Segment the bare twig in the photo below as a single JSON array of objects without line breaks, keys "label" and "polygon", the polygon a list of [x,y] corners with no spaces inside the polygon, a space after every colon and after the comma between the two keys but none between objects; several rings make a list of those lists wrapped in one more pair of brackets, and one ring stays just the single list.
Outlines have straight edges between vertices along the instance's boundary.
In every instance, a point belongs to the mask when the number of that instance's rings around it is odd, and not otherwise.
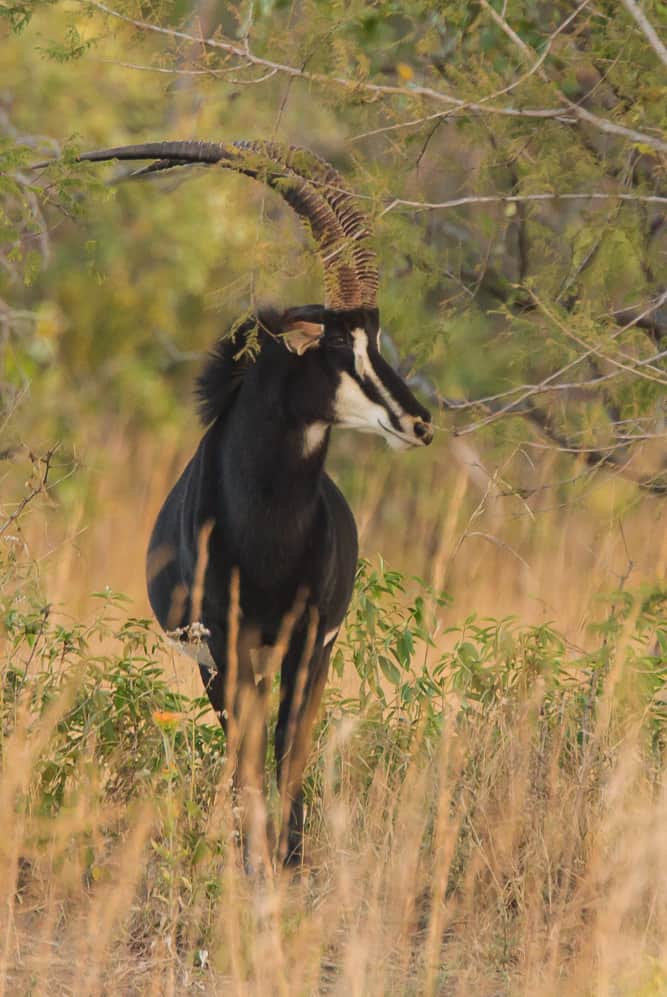
[{"label": "bare twig", "polygon": [[[557,94],[560,101],[578,118],[594,126],[602,132],[621,135],[639,143],[638,133],[631,129],[594,114],[583,107],[578,103],[571,101],[559,88]],[[535,56],[535,51],[523,41],[511,27],[502,14],[498,13],[487,0],[480,0],[480,3],[518,49],[525,60],[532,61]],[[651,143],[653,147],[662,151],[667,151],[667,143],[659,139],[655,139],[656,144]],[[545,83],[552,83],[539,65],[537,71]],[[623,0],[626,6],[631,3],[636,7],[632,0]]]},{"label": "bare twig", "polygon": [[[529,293],[539,308],[562,333],[586,351],[587,356],[593,355],[622,370],[650,381],[656,382],[667,386],[667,381],[660,371],[657,377],[641,368],[649,365],[646,360],[638,360],[626,354],[622,355],[631,362],[624,363],[597,347],[584,340],[565,325],[553,311],[529,288]],[[613,339],[616,339],[618,334],[614,333]],[[660,358],[658,354],[653,360]]]},{"label": "bare twig", "polygon": [[167,75],[193,77],[202,76],[216,78],[223,78],[236,71],[238,67],[221,68],[191,69],[179,67],[169,67],[141,64],[111,59],[91,59],[92,62],[142,72],[155,73]]},{"label": "bare twig", "polygon": [[[367,93],[373,96],[419,97],[447,104],[460,112],[481,113],[522,118],[542,119],[561,118],[563,114],[562,108],[533,108],[499,107],[490,103],[470,102],[428,87],[416,85],[405,87],[374,83],[307,71],[294,66],[259,57],[253,54],[247,46],[240,46],[218,38],[198,38],[191,34],[130,17],[110,7],[99,0],[81,0],[87,5],[143,31],[149,31],[182,41],[195,42],[205,47],[231,55],[247,64],[259,65],[271,70],[318,84],[340,87],[351,93]],[[567,105],[577,117],[582,118],[602,131],[613,133],[635,142],[640,142],[659,151],[667,152],[667,142],[651,134],[638,131],[598,117],[567,101]]]},{"label": "bare twig", "polygon": [[380,214],[380,218],[398,207],[407,207],[421,210],[450,209],[468,205],[487,204],[501,204],[554,201],[590,200],[597,201],[617,200],[661,204],[667,204],[667,196],[631,194],[619,192],[565,192],[561,193],[551,192],[540,192],[540,193],[516,195],[469,195],[440,202],[413,201],[398,198],[394,198]]},{"label": "bare twig", "polygon": [[13,512],[0,525],[0,536],[4,535],[11,525],[18,520],[26,507],[39,495],[44,493],[48,490],[49,478],[54,455],[58,451],[60,444],[55,444],[41,457],[29,452],[29,457],[33,466],[33,470],[36,474],[37,480],[29,486],[29,490]]},{"label": "bare twig", "polygon": [[638,25],[661,62],[667,67],[667,49],[650,22],[635,0],[621,0],[624,6],[634,19]]},{"label": "bare twig", "polygon": [[506,542],[486,532],[474,530],[466,533],[465,538],[478,537],[484,539],[498,547],[509,552],[513,556],[524,566],[531,575],[533,574],[532,570],[524,558],[512,547]]},{"label": "bare twig", "polygon": [[[512,92],[534,75],[538,71],[549,55],[554,41],[590,2],[590,0],[584,0],[579,5],[550,35],[540,55],[530,68],[510,84],[481,98],[477,101],[476,106],[488,103]],[[376,135],[418,126],[433,121],[442,120],[452,115],[452,111],[443,111],[413,119],[409,121],[396,123],[371,130],[348,139],[350,143]],[[465,108],[457,108],[455,113],[459,113]]]},{"label": "bare twig", "polygon": [[501,29],[522,53],[525,59],[532,60],[534,56],[534,52],[516,33],[508,23],[503,15],[497,12],[487,0],[480,0],[481,5]]}]

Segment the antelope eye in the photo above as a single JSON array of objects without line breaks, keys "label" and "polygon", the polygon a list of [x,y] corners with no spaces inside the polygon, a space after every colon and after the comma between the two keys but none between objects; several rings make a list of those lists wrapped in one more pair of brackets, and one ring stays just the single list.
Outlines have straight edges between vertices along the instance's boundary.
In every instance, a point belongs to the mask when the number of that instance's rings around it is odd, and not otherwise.
[{"label": "antelope eye", "polygon": [[351,343],[349,338],[345,333],[339,332],[334,332],[326,337],[326,345],[331,347],[340,349],[343,348],[351,348]]}]

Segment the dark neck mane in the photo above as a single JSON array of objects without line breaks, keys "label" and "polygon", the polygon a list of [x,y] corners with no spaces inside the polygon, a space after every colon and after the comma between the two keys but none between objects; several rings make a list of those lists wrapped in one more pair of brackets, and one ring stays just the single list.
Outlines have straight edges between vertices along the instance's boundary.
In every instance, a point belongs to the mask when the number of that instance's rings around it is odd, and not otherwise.
[{"label": "dark neck mane", "polygon": [[197,379],[195,391],[198,410],[202,423],[206,426],[226,414],[229,410],[243,382],[245,376],[255,362],[247,348],[248,337],[254,334],[258,336],[260,344],[280,330],[280,315],[276,310],[264,309],[255,317],[250,317],[236,328],[231,334],[221,337],[210,352],[203,368]]}]

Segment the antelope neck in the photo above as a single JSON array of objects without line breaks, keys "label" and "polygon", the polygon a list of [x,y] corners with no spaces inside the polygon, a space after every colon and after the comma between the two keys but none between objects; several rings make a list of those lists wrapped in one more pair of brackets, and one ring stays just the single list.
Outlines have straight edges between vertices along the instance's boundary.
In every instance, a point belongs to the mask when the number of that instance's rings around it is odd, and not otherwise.
[{"label": "antelope neck", "polygon": [[320,498],[320,488],[329,438],[329,428],[320,429],[320,424],[295,421],[288,417],[279,395],[270,399],[258,393],[255,385],[244,385],[227,422],[222,451],[222,484],[226,518],[232,527],[232,534],[240,540],[239,557],[246,563],[254,562],[258,567],[271,565],[275,573],[302,555],[316,521]]}]

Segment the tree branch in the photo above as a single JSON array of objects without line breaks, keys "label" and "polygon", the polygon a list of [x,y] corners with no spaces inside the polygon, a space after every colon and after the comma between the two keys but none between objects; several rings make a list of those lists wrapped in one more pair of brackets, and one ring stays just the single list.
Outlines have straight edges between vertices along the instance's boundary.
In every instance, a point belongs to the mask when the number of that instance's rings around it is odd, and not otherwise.
[{"label": "tree branch", "polygon": [[[43,457],[38,457],[31,452],[27,453],[33,465],[33,476],[37,478],[30,486],[29,490],[13,512],[0,525],[0,536],[4,535],[11,525],[18,520],[26,507],[39,495],[47,492],[49,475],[52,467],[53,458],[61,444],[54,444]],[[0,454],[0,458],[10,459],[16,454],[16,449],[9,449]]]},{"label": "tree branch", "polygon": [[[530,68],[519,77],[506,86],[482,98],[477,102],[478,106],[487,103],[514,91],[538,71],[549,55],[554,41],[592,0],[582,0],[578,7],[551,33],[541,53]],[[374,129],[347,139],[350,143],[381,134],[418,126],[430,122],[444,119],[451,115],[452,111],[443,111],[413,119],[406,122],[400,122]]]},{"label": "tree branch", "polygon": [[640,479],[628,473],[628,467],[631,457],[627,442],[616,439],[613,445],[603,449],[577,447],[574,443],[563,431],[556,428],[550,415],[529,400],[528,410],[524,413],[534,425],[538,427],[545,437],[557,445],[560,451],[571,453],[591,467],[612,466],[640,488],[656,495],[667,495],[667,472],[664,471],[652,478]]},{"label": "tree branch", "polygon": [[637,3],[633,0],[621,0],[624,6],[634,19],[663,65],[667,67],[667,49],[646,16]]},{"label": "tree branch", "polygon": [[[151,31],[167,37],[198,44],[233,56],[244,62],[256,65],[321,85],[341,87],[352,93],[367,93],[373,96],[421,97],[447,104],[458,113],[466,112],[492,114],[511,117],[541,119],[563,119],[563,108],[530,108],[498,107],[490,103],[470,102],[428,87],[413,85],[406,87],[378,84],[308,71],[291,65],[262,58],[253,54],[248,47],[241,47],[230,42],[212,38],[199,38],[189,33],[168,28],[130,17],[110,7],[99,0],[80,0],[85,4],[143,31]],[[568,105],[575,116],[586,120],[600,130],[617,134],[634,142],[639,142],[663,152],[667,152],[667,142],[650,134],[637,131],[593,115],[568,101]]]},{"label": "tree branch", "polygon": [[559,201],[587,200],[600,201],[613,200],[659,204],[667,204],[667,196],[653,195],[628,194],[620,192],[566,192],[562,193],[540,192],[540,193],[517,195],[469,195],[440,202],[415,201],[397,198],[393,199],[380,214],[381,217],[398,207],[408,207],[420,210],[450,209],[468,205],[485,204],[498,204]]},{"label": "tree branch", "polygon": [[[523,392],[521,397],[507,403],[502,401],[503,394],[469,401],[463,401],[442,396],[430,375],[423,370],[405,377],[411,388],[421,392],[431,405],[443,410],[454,412],[478,406],[488,413],[486,418],[464,428],[453,430],[456,437],[464,435],[505,415],[520,416],[526,419],[562,452],[570,453],[592,468],[611,467],[642,489],[658,496],[667,495],[667,472],[663,471],[652,478],[641,479],[629,473],[628,468],[632,455],[629,447],[633,442],[656,438],[656,434],[645,434],[630,436],[626,433],[620,434],[615,427],[613,443],[606,447],[580,447],[562,430],[556,427],[550,414],[535,404],[534,396],[553,390],[567,391],[572,395],[596,398],[595,387],[615,376],[619,371],[592,379],[583,383],[555,384],[551,383],[582,358],[578,358],[547,378],[540,384],[511,389],[511,393]],[[384,350],[393,364],[398,365],[399,352],[393,340],[385,330],[383,337]],[[617,422],[614,427],[625,423]],[[658,437],[665,438],[661,432]]]},{"label": "tree branch", "polygon": [[[637,131],[615,123],[592,113],[579,104],[572,101],[557,87],[557,98],[580,120],[592,125],[604,133],[615,134],[630,139],[635,142],[642,142]],[[511,27],[503,16],[494,9],[488,0],[479,0],[482,6],[499,26],[521,53],[524,60],[532,61],[536,54],[533,49],[524,42]],[[659,139],[653,139],[651,146],[662,151],[667,151],[667,143]],[[548,84],[552,82],[540,66],[537,70],[543,82]],[[622,0],[629,10],[628,4],[632,2],[637,11],[641,13],[632,0]],[[647,21],[645,23],[650,27]]]}]

